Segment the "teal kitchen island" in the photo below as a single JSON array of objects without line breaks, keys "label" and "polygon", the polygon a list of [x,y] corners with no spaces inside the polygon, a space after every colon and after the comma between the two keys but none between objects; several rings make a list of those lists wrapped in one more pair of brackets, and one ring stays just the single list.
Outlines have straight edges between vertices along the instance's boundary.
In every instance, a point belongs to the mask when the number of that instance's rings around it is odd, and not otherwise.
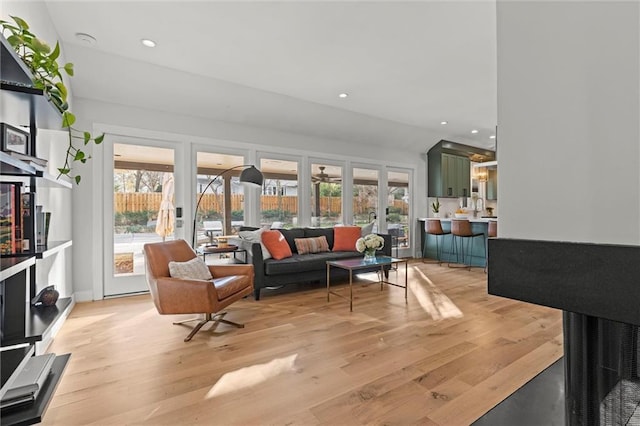
[{"label": "teal kitchen island", "polygon": [[[458,261],[462,262],[462,258],[456,259],[455,251],[452,248],[452,235],[448,234],[443,236],[438,236],[426,234],[425,229],[425,224],[428,219],[438,219],[436,218],[418,218],[421,237],[422,257],[433,259],[437,259],[436,250],[436,238],[438,238],[438,243],[442,262],[449,262],[454,263]],[[473,233],[483,233],[483,237],[475,237],[472,248],[470,240],[465,239],[464,243],[465,247],[465,263],[469,263],[469,259],[471,259],[471,266],[484,267],[486,259],[485,254],[487,247],[487,239],[488,225],[489,221],[497,221],[497,218],[467,218],[471,224]],[[439,218],[444,232],[450,232],[451,228],[451,221],[456,219],[446,218]],[[461,252],[462,239],[458,238],[457,249],[459,254]]]}]

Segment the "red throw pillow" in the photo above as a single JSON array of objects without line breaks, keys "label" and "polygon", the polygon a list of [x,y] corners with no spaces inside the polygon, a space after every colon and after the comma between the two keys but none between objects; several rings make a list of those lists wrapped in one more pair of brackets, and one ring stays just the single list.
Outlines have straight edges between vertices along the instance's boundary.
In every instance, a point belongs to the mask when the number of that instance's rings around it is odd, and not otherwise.
[{"label": "red throw pillow", "polygon": [[358,226],[340,226],[338,227],[334,227],[334,240],[333,251],[356,251],[356,242],[361,236],[361,228]]},{"label": "red throw pillow", "polygon": [[292,256],[292,252],[290,247],[285,238],[278,230],[267,230],[262,232],[261,239],[262,237],[262,242],[265,246],[274,259],[278,260],[290,257]]}]

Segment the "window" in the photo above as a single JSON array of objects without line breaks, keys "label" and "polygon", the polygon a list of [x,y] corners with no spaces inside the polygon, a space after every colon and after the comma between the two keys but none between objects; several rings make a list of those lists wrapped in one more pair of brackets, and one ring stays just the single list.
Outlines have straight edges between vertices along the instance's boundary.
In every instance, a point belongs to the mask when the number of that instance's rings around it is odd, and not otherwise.
[{"label": "window", "polygon": [[378,178],[379,174],[378,170],[359,168],[353,168],[353,203],[354,225],[364,225],[376,219],[377,215],[378,201]]},{"label": "window", "polygon": [[205,152],[197,152],[197,174],[196,201],[203,193],[196,217],[196,243],[199,245],[203,243],[212,243],[215,236],[220,235],[226,235],[236,233],[240,226],[244,225],[244,186],[238,181],[243,168],[239,167],[232,170],[228,169],[245,164],[244,156]]},{"label": "window", "polygon": [[342,217],[342,167],[323,164],[311,164],[311,225],[317,227],[332,227],[343,222]]},{"label": "window", "polygon": [[388,211],[386,216],[387,224],[387,231],[392,237],[392,241],[393,247],[400,249],[409,248],[410,241],[409,234],[410,230],[409,221],[410,203],[409,180],[409,173],[396,171],[388,171],[387,200]]},{"label": "window", "polygon": [[260,160],[260,168],[264,176],[263,188],[261,196],[260,221],[260,226],[269,226],[273,228],[277,228],[292,227],[297,225],[298,205],[298,162],[285,160],[264,158]]}]

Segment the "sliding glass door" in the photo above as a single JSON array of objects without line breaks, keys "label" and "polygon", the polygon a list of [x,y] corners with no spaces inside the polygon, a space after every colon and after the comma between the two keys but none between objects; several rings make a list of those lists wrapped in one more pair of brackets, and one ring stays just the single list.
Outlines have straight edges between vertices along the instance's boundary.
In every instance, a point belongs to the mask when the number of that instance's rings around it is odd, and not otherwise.
[{"label": "sliding glass door", "polygon": [[392,239],[392,256],[411,256],[410,249],[411,244],[410,225],[410,212],[411,194],[409,185],[410,179],[410,173],[405,171],[396,171],[390,170],[387,172],[386,221],[387,233],[391,235]]},{"label": "sliding glass door", "polygon": [[112,137],[112,162],[110,191],[111,199],[106,204],[111,217],[111,226],[105,230],[106,253],[104,295],[111,296],[143,292],[149,290],[144,277],[145,269],[142,248],[147,243],[176,239],[175,204],[176,175],[174,174],[175,150],[163,143],[141,140],[134,143],[131,139]]}]

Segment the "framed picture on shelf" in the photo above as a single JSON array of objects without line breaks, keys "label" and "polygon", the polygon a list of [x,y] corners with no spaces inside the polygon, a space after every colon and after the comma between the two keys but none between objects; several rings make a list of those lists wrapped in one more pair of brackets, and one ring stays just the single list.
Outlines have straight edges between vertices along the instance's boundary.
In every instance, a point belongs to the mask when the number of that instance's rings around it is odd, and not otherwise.
[{"label": "framed picture on shelf", "polygon": [[22,129],[10,125],[6,123],[0,123],[0,135],[1,149],[6,152],[8,151],[15,152],[26,155],[30,155],[29,133]]}]

